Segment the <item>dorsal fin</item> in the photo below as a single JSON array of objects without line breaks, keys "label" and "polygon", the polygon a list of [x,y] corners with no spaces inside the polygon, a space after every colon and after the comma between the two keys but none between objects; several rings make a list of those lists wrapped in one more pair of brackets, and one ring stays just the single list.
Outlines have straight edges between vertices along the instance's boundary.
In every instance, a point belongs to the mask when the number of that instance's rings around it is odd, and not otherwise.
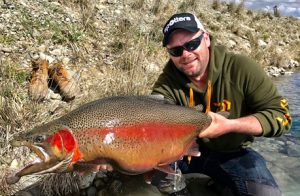
[{"label": "dorsal fin", "polygon": [[150,95],[146,95],[142,97],[159,103],[168,104],[172,104],[172,102],[171,102],[166,99],[165,98],[163,95],[159,94],[152,94]]}]

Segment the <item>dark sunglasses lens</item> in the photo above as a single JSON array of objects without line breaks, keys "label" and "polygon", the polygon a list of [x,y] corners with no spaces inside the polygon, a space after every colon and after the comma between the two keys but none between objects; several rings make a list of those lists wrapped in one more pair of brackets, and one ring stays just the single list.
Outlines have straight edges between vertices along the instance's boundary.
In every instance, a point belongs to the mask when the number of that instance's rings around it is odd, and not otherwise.
[{"label": "dark sunglasses lens", "polygon": [[182,55],[183,51],[183,47],[181,46],[177,46],[179,47],[173,47],[175,48],[168,49],[168,53],[172,55],[173,56],[177,57]]},{"label": "dark sunglasses lens", "polygon": [[201,40],[197,39],[198,40],[193,40],[185,44],[184,47],[187,49],[185,50],[192,51],[198,48],[200,44]]},{"label": "dark sunglasses lens", "polygon": [[191,51],[192,51],[198,48],[200,44],[203,37],[203,32],[200,36],[186,43],[182,46],[178,46],[167,50],[169,54],[175,57],[178,57],[182,55],[183,54],[183,50],[185,49],[190,52]]}]

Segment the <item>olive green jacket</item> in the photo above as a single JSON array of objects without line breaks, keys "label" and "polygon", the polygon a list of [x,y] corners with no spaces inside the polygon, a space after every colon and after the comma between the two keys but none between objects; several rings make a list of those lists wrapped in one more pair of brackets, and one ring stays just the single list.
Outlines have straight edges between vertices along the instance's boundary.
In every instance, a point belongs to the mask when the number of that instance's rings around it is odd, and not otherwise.
[{"label": "olive green jacket", "polygon": [[[248,57],[227,52],[224,46],[215,46],[211,36],[210,56],[208,72],[208,78],[211,82],[211,111],[215,112],[222,111],[227,111],[230,113],[229,118],[234,119],[252,114],[258,119],[262,126],[263,130],[263,136],[269,137],[281,135],[289,130],[291,126],[291,118],[289,114],[289,110],[287,100],[279,94],[275,86],[259,65]],[[189,91],[191,87],[193,90],[195,105],[202,104],[205,108],[207,104],[207,92],[201,93],[186,76],[177,69],[170,59],[164,69],[162,74],[160,75],[153,88],[152,94],[162,94],[168,102],[184,106],[189,106]],[[254,136],[238,133],[229,133],[213,139],[205,138],[199,139],[200,147],[217,151],[232,151],[249,144],[254,140]]]}]

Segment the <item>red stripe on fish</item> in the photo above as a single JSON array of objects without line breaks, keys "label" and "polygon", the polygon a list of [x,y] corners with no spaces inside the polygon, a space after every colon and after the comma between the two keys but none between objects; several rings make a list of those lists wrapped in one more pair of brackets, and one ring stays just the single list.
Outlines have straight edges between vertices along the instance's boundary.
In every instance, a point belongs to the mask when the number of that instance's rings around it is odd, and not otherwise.
[{"label": "red stripe on fish", "polygon": [[[114,134],[114,137],[127,138],[144,138],[148,140],[153,140],[157,141],[166,139],[166,137],[175,138],[179,138],[187,136],[196,131],[197,126],[193,124],[169,124],[156,122],[152,123],[147,122],[145,123],[141,123],[133,125],[123,125],[114,127],[98,128],[91,128],[84,131],[84,135],[85,134],[92,136],[98,135],[101,136],[105,135]],[[83,134],[83,132],[80,133]]]}]

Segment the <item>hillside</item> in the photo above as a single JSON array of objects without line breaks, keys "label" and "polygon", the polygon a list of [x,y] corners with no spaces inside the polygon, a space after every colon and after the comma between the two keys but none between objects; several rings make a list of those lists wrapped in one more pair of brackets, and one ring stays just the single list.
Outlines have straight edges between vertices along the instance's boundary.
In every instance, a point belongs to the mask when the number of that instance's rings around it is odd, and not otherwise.
[{"label": "hillside", "polygon": [[[0,2],[0,164],[0,180],[5,175],[24,163],[24,158],[30,154],[26,149],[19,150],[12,149],[9,142],[14,134],[28,130],[37,125],[54,119],[84,103],[99,98],[114,95],[134,94],[136,95],[149,94],[153,84],[168,58],[167,54],[161,44],[162,36],[161,30],[164,23],[173,13],[186,11],[195,13],[203,23],[207,30],[221,43],[234,52],[243,53],[252,57],[268,70],[270,66],[283,68],[289,70],[300,63],[300,20],[290,17],[276,17],[270,13],[256,12],[245,9],[242,4],[239,5],[205,1],[185,0],[124,0],[120,1],[114,0],[7,0]],[[68,102],[62,101],[60,96],[57,92],[50,90],[44,102],[33,102],[28,95],[28,82],[32,71],[31,60],[45,57],[52,64],[59,61],[64,63],[80,87],[80,91],[73,101]],[[25,186],[23,182],[14,187],[0,186],[0,195],[4,195]]]}]

